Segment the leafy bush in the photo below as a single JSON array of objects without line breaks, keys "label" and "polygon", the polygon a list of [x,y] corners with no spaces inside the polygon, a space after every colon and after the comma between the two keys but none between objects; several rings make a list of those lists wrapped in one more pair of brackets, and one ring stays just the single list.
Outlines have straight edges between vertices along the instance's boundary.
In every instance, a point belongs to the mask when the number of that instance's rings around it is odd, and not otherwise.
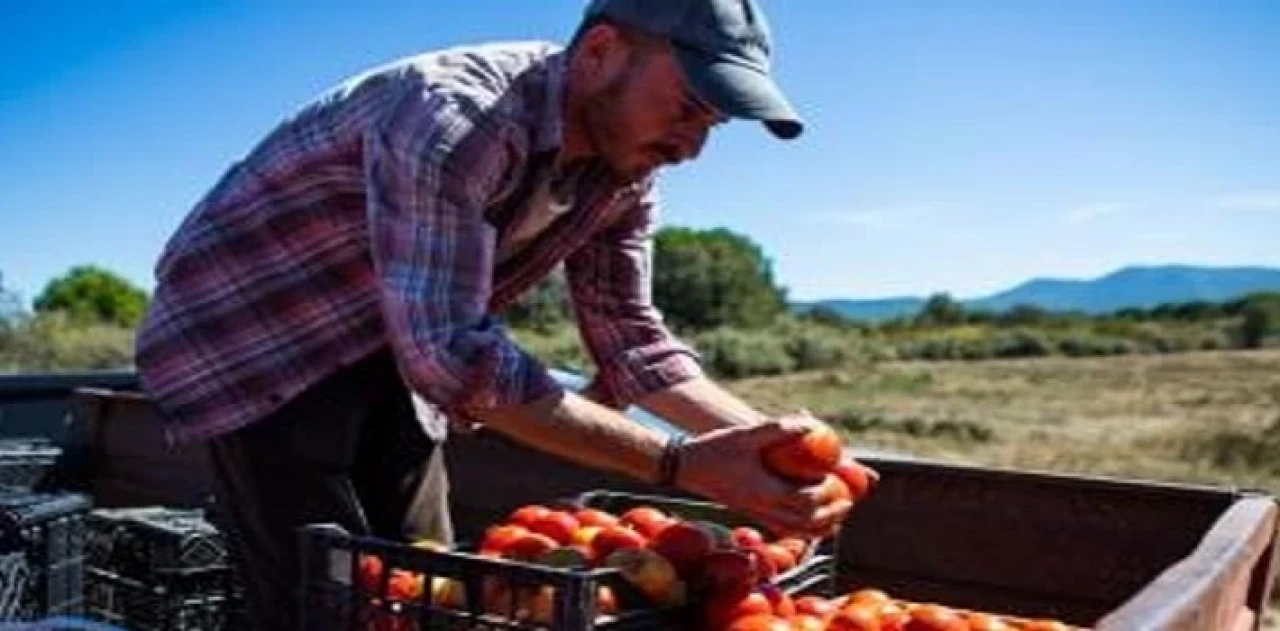
[{"label": "leafy bush", "polygon": [[772,331],[783,341],[786,353],[790,356],[794,370],[816,370],[830,368],[840,365],[850,358],[857,339],[856,334],[825,325],[810,324],[800,320],[795,321],[783,320]]},{"label": "leafy bush", "polygon": [[1240,345],[1245,348],[1256,348],[1261,347],[1265,338],[1275,329],[1280,326],[1280,306],[1274,303],[1267,304],[1257,300],[1245,306],[1242,312],[1242,319],[1239,329],[1238,337]]},{"label": "leafy bush", "polygon": [[849,318],[843,315],[838,311],[830,307],[820,305],[813,308],[802,311],[795,317],[800,321],[842,330],[861,330],[867,325]]},{"label": "leafy bush", "polygon": [[1036,326],[1045,322],[1049,317],[1048,312],[1037,306],[1029,304],[1019,304],[996,316],[995,321],[1002,325],[1025,326]]},{"label": "leafy bush", "polygon": [[855,410],[832,411],[819,414],[841,430],[851,433],[880,432],[900,434],[916,438],[947,439],[961,443],[989,443],[998,439],[993,429],[984,423],[962,419],[929,419],[911,416],[903,418],[887,418],[879,414]]},{"label": "leafy bush", "polygon": [[1197,349],[1205,351],[1210,351],[1226,349],[1230,347],[1230,341],[1224,333],[1214,332],[1208,332],[1201,335],[1198,340],[1197,345]]},{"label": "leafy bush", "polygon": [[572,321],[567,282],[563,269],[559,267],[549,275],[512,303],[502,315],[503,319],[512,327],[530,329],[544,335],[552,333],[558,326]]},{"label": "leafy bush", "polygon": [[700,230],[672,227],[659,230],[654,240],[654,262],[653,297],[655,303],[675,328],[704,331],[727,326],[746,328],[766,327],[787,311],[785,289],[775,281],[771,262],[758,244],[748,237],[725,229]]},{"label": "leafy bush", "polygon": [[1085,334],[1068,336],[1058,341],[1058,350],[1063,355],[1071,357],[1093,357],[1113,355],[1128,352],[1130,347],[1116,343],[1120,341],[1100,336]]},{"label": "leafy bush", "polygon": [[766,331],[746,331],[721,328],[698,335],[693,342],[702,356],[706,369],[714,375],[726,378],[739,378],[782,374],[796,369],[796,361],[788,351],[787,340]]},{"label": "leafy bush", "polygon": [[132,367],[134,333],[131,329],[109,324],[84,324],[61,312],[54,312],[23,319],[12,325],[8,334],[0,337],[0,369],[18,372],[56,372],[84,370],[128,369]]},{"label": "leafy bush", "polygon": [[1046,356],[1052,354],[1053,348],[1043,334],[1023,329],[1014,329],[1016,330],[998,333],[993,340],[993,356],[1001,358],[1021,358]]},{"label": "leafy bush", "polygon": [[519,329],[514,331],[514,336],[523,347],[550,367],[585,374],[594,368],[581,341],[577,327],[568,321],[556,326],[547,327],[539,326],[536,330],[528,329]]}]

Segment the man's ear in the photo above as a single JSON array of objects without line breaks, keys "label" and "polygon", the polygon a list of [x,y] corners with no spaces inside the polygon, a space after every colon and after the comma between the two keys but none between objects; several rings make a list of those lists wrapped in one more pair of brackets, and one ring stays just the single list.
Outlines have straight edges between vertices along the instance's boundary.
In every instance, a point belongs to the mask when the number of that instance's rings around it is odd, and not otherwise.
[{"label": "man's ear", "polygon": [[570,71],[577,83],[589,92],[594,92],[601,87],[608,85],[625,71],[630,58],[631,42],[617,27],[609,24],[596,24],[584,33],[576,44],[570,60]]}]

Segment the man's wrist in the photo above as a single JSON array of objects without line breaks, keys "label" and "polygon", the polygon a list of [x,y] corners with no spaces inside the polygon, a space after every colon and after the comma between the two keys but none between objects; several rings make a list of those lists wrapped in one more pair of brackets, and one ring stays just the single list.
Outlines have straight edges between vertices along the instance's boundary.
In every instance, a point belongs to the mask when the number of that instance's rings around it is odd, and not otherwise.
[{"label": "man's wrist", "polygon": [[660,457],[657,483],[662,486],[675,487],[679,478],[684,452],[684,446],[688,439],[683,433],[674,433],[669,435]]}]

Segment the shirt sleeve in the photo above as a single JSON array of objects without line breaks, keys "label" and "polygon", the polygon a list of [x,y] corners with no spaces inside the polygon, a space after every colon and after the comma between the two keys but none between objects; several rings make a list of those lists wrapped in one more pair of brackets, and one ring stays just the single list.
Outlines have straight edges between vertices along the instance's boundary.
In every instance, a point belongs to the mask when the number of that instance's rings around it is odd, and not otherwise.
[{"label": "shirt sleeve", "polygon": [[529,402],[562,389],[538,360],[517,345],[488,312],[496,232],[485,216],[486,203],[519,156],[518,145],[505,136],[500,124],[441,96],[413,96],[366,134],[365,145],[370,242],[385,329],[403,375],[414,390],[447,411],[468,416],[478,409]]},{"label": "shirt sleeve", "polygon": [[703,374],[700,358],[692,348],[672,334],[652,300],[652,233],[658,200],[655,190],[651,187],[614,224],[597,234],[565,261],[565,270],[575,313],[585,344],[599,370],[589,389],[600,402],[622,409],[646,395],[672,386]]}]

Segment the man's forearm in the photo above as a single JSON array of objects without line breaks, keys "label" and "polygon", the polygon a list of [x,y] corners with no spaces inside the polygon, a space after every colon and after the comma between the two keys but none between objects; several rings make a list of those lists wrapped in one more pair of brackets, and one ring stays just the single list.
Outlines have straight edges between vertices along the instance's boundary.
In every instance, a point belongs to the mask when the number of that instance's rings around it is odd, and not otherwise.
[{"label": "man's forearm", "polygon": [[611,471],[647,482],[658,479],[661,456],[667,439],[662,433],[629,419],[617,411],[570,392],[565,392],[527,405],[504,407],[478,416],[478,421],[528,446],[585,466]]},{"label": "man's forearm", "polygon": [[651,394],[638,402],[640,406],[660,417],[678,425],[694,434],[698,434],[725,427],[756,424],[765,421],[769,418],[706,377],[697,377],[667,389]]}]

